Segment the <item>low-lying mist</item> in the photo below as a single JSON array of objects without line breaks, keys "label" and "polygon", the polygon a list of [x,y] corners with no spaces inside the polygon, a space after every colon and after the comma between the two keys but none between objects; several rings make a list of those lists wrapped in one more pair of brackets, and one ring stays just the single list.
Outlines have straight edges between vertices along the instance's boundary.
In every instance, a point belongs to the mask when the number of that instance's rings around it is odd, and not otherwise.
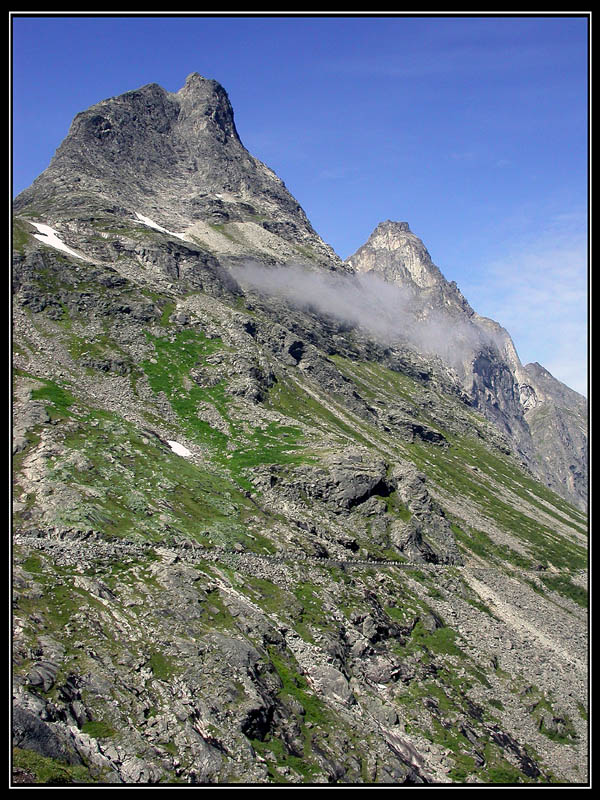
[{"label": "low-lying mist", "polygon": [[264,295],[280,297],[294,307],[334,317],[342,322],[364,330],[385,344],[400,344],[412,346],[421,353],[436,355],[459,372],[463,371],[465,362],[472,360],[474,354],[492,343],[492,337],[459,313],[451,313],[428,303],[422,292],[418,294],[409,287],[402,287],[388,282],[375,273],[347,273],[310,270],[299,264],[289,263],[279,267],[270,267],[254,262],[247,262],[231,271],[241,286]]}]

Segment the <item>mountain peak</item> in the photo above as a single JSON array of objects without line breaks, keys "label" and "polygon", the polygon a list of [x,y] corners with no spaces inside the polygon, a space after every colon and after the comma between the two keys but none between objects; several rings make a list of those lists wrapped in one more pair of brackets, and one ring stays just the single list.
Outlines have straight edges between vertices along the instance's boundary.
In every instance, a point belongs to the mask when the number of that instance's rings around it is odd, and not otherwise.
[{"label": "mountain peak", "polygon": [[179,91],[182,91],[189,86],[195,85],[202,82],[209,80],[199,74],[198,72],[194,71],[187,76],[184,87]]},{"label": "mountain peak", "polygon": [[439,270],[433,263],[429,254],[422,241],[410,231],[409,222],[396,222],[387,220],[378,224],[367,241],[348,261],[355,270],[361,272],[377,271],[388,281],[400,285],[410,284],[420,289],[424,289],[437,285],[443,278]]},{"label": "mountain peak", "polygon": [[178,121],[183,126],[182,134],[192,140],[197,139],[202,132],[209,134],[219,142],[224,144],[229,138],[239,142],[239,138],[234,121],[234,113],[226,91],[216,80],[203,78],[199,73],[193,72],[187,78],[184,85],[174,96],[180,105]]},{"label": "mountain peak", "polygon": [[233,111],[226,91],[222,85],[216,80],[203,77],[198,72],[192,72],[186,79],[183,87],[173,94],[173,97],[177,99],[181,104],[191,100],[194,105],[211,104],[223,104],[227,109],[231,117],[233,117]]},{"label": "mountain peak", "polygon": [[387,220],[378,224],[365,244],[354,255],[347,259],[347,264],[356,272],[375,272],[389,282],[404,287],[408,287],[420,293],[439,294],[439,302],[445,306],[455,306],[472,315],[472,310],[454,282],[448,282],[438,267],[434,264],[428,251],[421,239],[411,231],[408,222]]},{"label": "mountain peak", "polygon": [[[84,206],[92,218],[109,202],[133,219],[140,213],[163,228],[193,238],[214,251],[240,256],[258,252],[283,260],[298,259],[299,248],[318,264],[342,263],[330,247],[317,236],[301,207],[274,173],[246,150],[236,130],[233,109],[226,91],[218,81],[191,72],[178,92],[169,92],[155,82],[99,102],[76,115],[68,133],[46,171],[15,199],[14,209],[20,213],[37,212],[40,207],[52,209],[48,222],[77,218]],[[231,226],[223,233],[214,230],[215,224]]]},{"label": "mountain peak", "polygon": [[409,223],[405,221],[393,221],[388,219],[379,223],[376,228],[374,232],[375,233],[379,231],[386,231],[390,230],[400,232],[412,233],[409,226]]},{"label": "mountain peak", "polygon": [[175,94],[180,95],[192,91],[204,90],[209,87],[216,91],[225,92],[224,88],[216,80],[207,78],[201,75],[197,72],[192,72],[187,77],[183,87]]},{"label": "mountain peak", "polygon": [[[145,199],[154,195],[183,199],[200,191],[219,191],[234,187],[241,179],[239,173],[247,171],[252,160],[240,141],[235,125],[233,111],[226,91],[217,81],[204,78],[195,71],[188,76],[183,87],[176,93],[169,92],[156,83],[149,83],[137,89],[100,101],[75,116],[67,136],[58,149],[48,169],[34,182],[33,187],[58,199],[66,192],[71,197],[74,192],[110,194],[123,206],[141,207]],[[17,208],[31,195],[30,190],[26,190],[16,201]]]}]

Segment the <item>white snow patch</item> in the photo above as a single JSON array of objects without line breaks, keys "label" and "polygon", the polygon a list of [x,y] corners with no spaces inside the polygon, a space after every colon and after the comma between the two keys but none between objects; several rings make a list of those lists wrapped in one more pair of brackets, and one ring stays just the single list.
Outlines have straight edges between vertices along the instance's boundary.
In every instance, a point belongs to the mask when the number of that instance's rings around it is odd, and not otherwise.
[{"label": "white snow patch", "polygon": [[167,442],[173,451],[180,456],[188,458],[192,456],[192,453],[185,447],[178,442],[174,441],[167,440]]},{"label": "white snow patch", "polygon": [[89,261],[89,259],[68,247],[60,238],[56,230],[47,225],[30,221],[30,224],[34,226],[39,232],[38,234],[33,234],[34,238],[56,249],[83,260]]},{"label": "white snow patch", "polygon": [[178,238],[184,241],[190,241],[184,234],[176,233],[168,230],[154,222],[153,220],[143,215],[138,212],[135,212],[138,220],[147,226],[155,229],[159,231]]}]

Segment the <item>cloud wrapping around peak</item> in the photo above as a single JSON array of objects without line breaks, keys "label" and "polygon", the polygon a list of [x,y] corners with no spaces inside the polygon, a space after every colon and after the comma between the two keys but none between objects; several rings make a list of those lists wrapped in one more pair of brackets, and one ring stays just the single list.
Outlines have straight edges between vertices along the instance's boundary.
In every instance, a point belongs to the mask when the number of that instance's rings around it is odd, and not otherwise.
[{"label": "cloud wrapping around peak", "polygon": [[276,268],[249,261],[231,271],[240,285],[265,295],[280,297],[294,307],[333,317],[340,321],[364,330],[385,344],[399,344],[411,346],[421,353],[438,356],[460,373],[464,373],[464,367],[482,347],[494,345],[493,334],[477,327],[466,317],[458,313],[449,313],[428,304],[422,293],[417,294],[412,288],[389,283],[373,272],[351,274],[310,270],[301,264],[289,263]]}]

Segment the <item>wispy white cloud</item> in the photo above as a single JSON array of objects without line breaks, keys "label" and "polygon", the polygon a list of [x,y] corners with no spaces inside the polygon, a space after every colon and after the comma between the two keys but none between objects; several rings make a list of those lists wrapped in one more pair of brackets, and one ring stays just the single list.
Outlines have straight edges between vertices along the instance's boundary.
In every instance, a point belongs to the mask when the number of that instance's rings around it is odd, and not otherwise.
[{"label": "wispy white cloud", "polygon": [[462,288],[476,310],[497,320],[508,330],[523,362],[538,361],[557,378],[582,394],[587,394],[588,342],[588,257],[586,236],[565,223],[572,221],[566,217],[561,220],[556,219],[537,240],[515,245],[502,257],[482,266],[477,280]]},{"label": "wispy white cloud", "polygon": [[347,324],[361,328],[386,344],[396,343],[415,347],[419,352],[437,355],[460,372],[464,361],[483,345],[494,342],[492,335],[470,323],[466,317],[450,313],[442,308],[429,308],[415,288],[388,282],[381,276],[374,272],[348,274],[308,269],[303,265],[291,263],[275,268],[249,261],[234,268],[233,273],[240,284],[264,294],[279,296],[295,306],[331,316]]}]

